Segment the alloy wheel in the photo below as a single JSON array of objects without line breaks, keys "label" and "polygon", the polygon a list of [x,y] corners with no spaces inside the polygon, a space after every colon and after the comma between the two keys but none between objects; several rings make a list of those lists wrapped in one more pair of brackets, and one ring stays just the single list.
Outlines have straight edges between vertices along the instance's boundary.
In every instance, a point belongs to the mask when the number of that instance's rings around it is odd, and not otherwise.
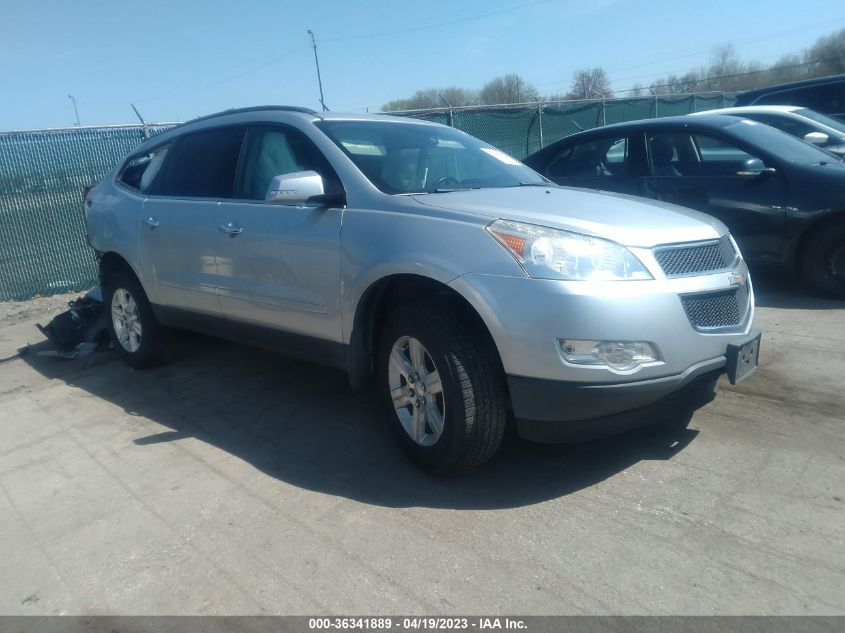
[{"label": "alloy wheel", "polygon": [[396,340],[391,349],[388,367],[388,379],[394,409],[404,430],[413,441],[422,446],[433,446],[443,433],[445,415],[445,402],[440,375],[429,352],[417,338],[404,336]]}]

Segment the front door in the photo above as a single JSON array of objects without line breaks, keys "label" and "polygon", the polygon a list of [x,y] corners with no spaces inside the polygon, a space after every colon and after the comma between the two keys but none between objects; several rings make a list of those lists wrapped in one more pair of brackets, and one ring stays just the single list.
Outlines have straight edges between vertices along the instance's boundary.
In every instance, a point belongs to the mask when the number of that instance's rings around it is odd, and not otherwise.
[{"label": "front door", "polygon": [[697,210],[716,217],[727,225],[747,260],[762,262],[780,260],[783,244],[783,229],[787,191],[783,174],[766,172],[754,175],[747,167],[759,159],[727,138],[707,132],[666,130],[649,134],[647,139],[650,159],[650,176],[645,179],[642,193],[661,200]]},{"label": "front door", "polygon": [[[221,309],[235,331],[245,338],[263,338],[262,343],[275,344],[296,353],[297,347],[310,346],[309,351],[322,355],[334,353],[342,340],[340,320],[340,234],[343,208],[309,203],[290,205],[264,201],[269,185],[274,176],[312,169],[322,176],[327,193],[341,191],[339,180],[319,150],[300,132],[287,126],[267,124],[250,128],[238,172],[235,198],[219,205],[216,221],[218,226],[217,253]],[[328,344],[326,354],[321,354],[319,339]]]}]

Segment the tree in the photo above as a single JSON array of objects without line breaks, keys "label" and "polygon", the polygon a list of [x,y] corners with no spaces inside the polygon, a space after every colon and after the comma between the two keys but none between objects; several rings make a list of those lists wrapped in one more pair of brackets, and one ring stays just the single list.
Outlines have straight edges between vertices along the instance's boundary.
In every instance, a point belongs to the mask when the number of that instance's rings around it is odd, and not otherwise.
[{"label": "tree", "polygon": [[645,87],[639,82],[634,84],[632,88],[629,92],[630,97],[640,97],[644,96],[645,92]]},{"label": "tree", "polygon": [[833,34],[819,38],[805,53],[805,61],[809,63],[809,68],[802,74],[814,76],[822,76],[845,73],[845,28]]},{"label": "tree", "polygon": [[701,90],[700,86],[701,80],[701,75],[699,71],[691,71],[681,76],[671,75],[652,84],[649,88],[650,95],[663,95],[684,94],[694,92]]},{"label": "tree", "polygon": [[613,93],[607,73],[600,67],[589,69],[581,69],[576,71],[573,75],[573,81],[572,86],[567,96],[572,99],[613,98]]},{"label": "tree", "polygon": [[416,91],[410,98],[394,100],[389,102],[382,107],[382,112],[420,109],[441,108],[445,106],[444,99],[451,105],[457,107],[471,104],[477,102],[478,96],[475,91],[457,87],[449,87],[445,88],[430,88]]},{"label": "tree", "polygon": [[539,101],[539,94],[535,87],[516,74],[512,73],[488,81],[479,92],[479,99],[480,103],[488,105],[522,103]]}]

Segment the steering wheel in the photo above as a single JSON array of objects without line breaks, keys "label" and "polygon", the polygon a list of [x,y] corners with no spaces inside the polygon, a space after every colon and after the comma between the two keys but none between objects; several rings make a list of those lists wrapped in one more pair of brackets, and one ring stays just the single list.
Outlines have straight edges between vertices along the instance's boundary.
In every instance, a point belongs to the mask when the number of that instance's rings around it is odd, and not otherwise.
[{"label": "steering wheel", "polygon": [[448,185],[454,187],[456,187],[460,185],[459,181],[453,177],[449,176],[445,176],[436,180],[432,185],[432,189],[437,189],[444,185]]}]

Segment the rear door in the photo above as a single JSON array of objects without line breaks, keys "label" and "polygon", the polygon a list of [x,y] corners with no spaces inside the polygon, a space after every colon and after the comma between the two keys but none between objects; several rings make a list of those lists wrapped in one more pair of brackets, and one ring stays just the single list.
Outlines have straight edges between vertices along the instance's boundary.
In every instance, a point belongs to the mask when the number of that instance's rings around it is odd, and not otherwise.
[{"label": "rear door", "polygon": [[649,130],[646,138],[649,157],[650,176],[646,178],[644,191],[655,198],[697,210],[716,217],[727,225],[747,259],[759,261],[780,261],[787,189],[783,173],[752,175],[742,175],[751,160],[758,159],[750,148],[740,146],[729,138],[713,132],[678,128],[674,129]]},{"label": "rear door", "polygon": [[549,157],[541,173],[555,183],[566,186],[581,187],[637,195],[639,191],[639,180],[636,171],[636,145],[627,133],[618,133],[591,139],[574,145],[570,145]]},{"label": "rear door", "polygon": [[215,222],[219,204],[232,196],[236,166],[245,132],[244,126],[228,126],[191,133],[177,139],[169,149],[159,172],[146,189],[147,196],[141,213],[140,240],[143,265],[155,281],[154,304],[177,311],[219,318],[217,250],[221,235]]},{"label": "rear door", "polygon": [[272,177],[289,173],[311,170],[321,174],[327,194],[343,192],[340,180],[318,148],[299,130],[279,123],[250,126],[238,172],[234,198],[220,203],[217,216],[217,225],[234,228],[235,233],[216,233],[221,308],[232,329],[245,339],[257,338],[296,353],[304,345],[310,354],[334,355],[337,346],[329,344],[322,350],[314,338],[338,344],[342,341],[339,309],[340,289],[340,235],[343,207],[317,203],[286,204],[264,201]]}]

